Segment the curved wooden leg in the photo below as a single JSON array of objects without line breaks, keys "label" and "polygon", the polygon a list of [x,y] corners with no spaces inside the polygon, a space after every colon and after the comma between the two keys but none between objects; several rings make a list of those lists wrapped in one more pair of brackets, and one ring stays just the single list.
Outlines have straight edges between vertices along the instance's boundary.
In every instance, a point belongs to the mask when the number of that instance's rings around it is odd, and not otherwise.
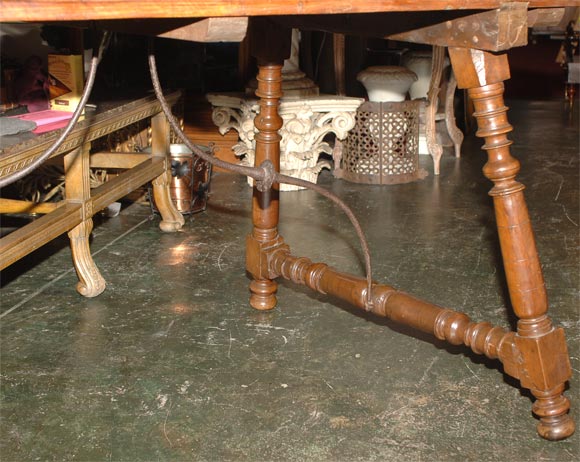
[{"label": "curved wooden leg", "polygon": [[554,440],[566,438],[574,432],[575,424],[568,414],[570,402],[563,394],[565,383],[572,376],[563,329],[554,328],[548,314],[548,302],[542,272],[527,208],[523,195],[524,186],[515,179],[520,167],[519,162],[511,156],[509,147],[512,143],[506,135],[513,130],[507,119],[507,108],[504,104],[503,96],[504,88],[503,81],[510,77],[506,55],[495,55],[482,51],[456,48],[449,51],[460,88],[467,88],[475,109],[474,115],[478,124],[477,136],[484,138],[485,142],[483,148],[488,154],[488,161],[483,170],[486,177],[495,184],[489,193],[493,199],[500,243],[511,301],[515,313],[519,319],[514,343],[519,351],[519,378],[522,386],[529,389],[536,398],[533,408],[534,413],[539,417],[538,432],[544,438]]},{"label": "curved wooden leg", "polygon": [[106,284],[91,256],[89,240],[93,225],[92,217],[94,212],[90,198],[90,143],[87,143],[65,155],[64,159],[65,175],[65,200],[76,204],[82,203],[83,221],[68,232],[70,241],[73,261],[79,280],[77,291],[85,297],[95,297],[104,291]]},{"label": "curved wooden leg", "polygon": [[153,181],[153,192],[156,205],[162,218],[160,225],[160,229],[166,232],[173,232],[181,229],[185,222],[183,215],[177,210],[171,199],[169,189],[172,177],[170,171],[171,160],[170,157],[170,127],[165,115],[161,113],[151,118],[152,138],[152,156],[157,157],[164,157],[166,166],[165,172]]},{"label": "curved wooden leg", "polygon": [[162,231],[167,232],[175,232],[182,228],[185,222],[183,215],[177,210],[172,200],[171,200],[169,188],[171,181],[171,175],[169,171],[167,171],[152,181],[155,204],[157,207],[162,218],[159,226]]},{"label": "curved wooden leg", "polygon": [[93,220],[89,218],[78,225],[68,232],[70,241],[73,261],[79,281],[77,285],[77,291],[82,295],[86,297],[94,297],[102,293],[105,289],[106,283],[99,271],[91,255],[89,243],[89,239],[93,226]]},{"label": "curved wooden leg", "polygon": [[432,71],[429,90],[427,97],[427,105],[425,111],[425,133],[428,150],[433,160],[434,168],[434,175],[440,175],[440,162],[443,151],[443,147],[437,142],[436,121],[436,117],[438,106],[438,97],[440,90],[441,78],[444,65],[445,52],[445,48],[440,46],[433,46]]},{"label": "curved wooden leg", "polygon": [[453,72],[451,69],[447,89],[445,103],[445,121],[448,133],[454,144],[455,157],[459,158],[461,154],[461,147],[464,137],[462,131],[457,127],[454,109],[454,101],[455,91],[457,87],[457,82]]}]

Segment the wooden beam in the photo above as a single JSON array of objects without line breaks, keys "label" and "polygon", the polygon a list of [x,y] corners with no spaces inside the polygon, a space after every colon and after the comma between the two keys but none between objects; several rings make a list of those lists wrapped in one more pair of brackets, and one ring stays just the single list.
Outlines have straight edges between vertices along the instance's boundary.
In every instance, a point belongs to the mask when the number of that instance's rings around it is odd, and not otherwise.
[{"label": "wooden beam", "polygon": [[501,8],[449,21],[403,33],[388,36],[388,39],[441,46],[451,46],[469,48],[475,48],[490,51],[500,51],[515,47],[527,45],[527,3],[514,2],[504,4]]},{"label": "wooden beam", "polygon": [[248,25],[248,17],[238,17],[226,18],[212,17],[197,22],[184,27],[175,29],[171,31],[159,35],[160,37],[178,39],[199,42],[240,42],[245,38]]},{"label": "wooden beam", "polygon": [[121,20],[79,21],[65,23],[70,26],[88,28],[94,25],[101,29],[129,34],[144,35],[205,43],[216,42],[241,42],[246,35],[248,26],[248,17],[212,17],[203,19],[195,18],[142,19]]},{"label": "wooden beam", "polygon": [[291,41],[292,33],[291,28],[284,26],[272,21],[270,18],[252,18],[249,31],[249,40],[250,54],[258,59],[259,64],[281,63],[290,57],[291,49]]},{"label": "wooden beam", "polygon": [[512,2],[504,4],[498,9],[468,16],[403,33],[390,35],[386,38],[396,40],[441,46],[449,46],[478,49],[495,52],[526,45],[528,27],[543,27],[559,25],[565,13],[565,8],[551,8],[528,11],[526,2]]},{"label": "wooden beam", "polygon": [[122,173],[109,181],[91,191],[91,196],[92,208],[95,212],[101,210],[113,202],[121,198],[130,193],[142,185],[164,173],[165,169],[165,158],[150,158],[135,167]]},{"label": "wooden beam", "polygon": [[90,168],[101,168],[128,169],[132,168],[151,157],[148,153],[129,153],[107,152],[100,152],[91,154],[90,159]]},{"label": "wooden beam", "polygon": [[547,8],[543,9],[536,9],[528,12],[528,23],[529,27],[552,27],[561,26],[564,30],[567,23],[567,19],[570,13],[570,10],[576,10],[576,8]]},{"label": "wooden beam", "polygon": [[0,198],[0,213],[13,213],[36,214],[45,214],[51,212],[64,203],[62,202],[57,203],[53,202],[48,202],[38,203],[27,201],[17,200],[4,198]]},{"label": "wooden beam", "polygon": [[[326,0],[236,0],[229,1],[215,0],[87,0],[80,2],[76,0],[2,0],[0,11],[0,22],[27,21],[54,21],[159,18],[189,18],[281,15],[342,14],[388,12],[393,11],[421,11],[479,9],[492,9],[499,8],[503,2],[499,0],[427,0],[423,1],[411,0],[334,0],[330,2]],[[578,0],[529,0],[529,7],[578,6]]]},{"label": "wooden beam", "polygon": [[[524,45],[527,40],[527,30],[525,26],[518,30],[514,27],[518,24],[526,24],[526,2],[515,2],[510,4],[505,4],[502,8],[484,12],[476,10],[464,10],[374,13],[374,14],[339,15],[279,16],[271,19],[282,26],[341,34],[388,39],[443,46],[456,46],[471,47],[493,51],[506,46],[509,38],[514,47]],[[527,11],[527,25],[537,27],[553,26],[562,23],[566,8],[546,8]],[[513,36],[520,32],[525,32],[514,40]]]},{"label": "wooden beam", "polygon": [[451,63],[457,80],[458,88],[465,89],[493,84],[502,82],[510,78],[510,74],[507,56],[505,53],[499,54],[495,54],[479,50],[455,47],[450,47],[449,52]]},{"label": "wooden beam", "polygon": [[0,269],[4,269],[11,264],[82,222],[82,204],[78,204],[66,203],[66,204],[43,216],[29,224],[12,232],[0,240]]}]

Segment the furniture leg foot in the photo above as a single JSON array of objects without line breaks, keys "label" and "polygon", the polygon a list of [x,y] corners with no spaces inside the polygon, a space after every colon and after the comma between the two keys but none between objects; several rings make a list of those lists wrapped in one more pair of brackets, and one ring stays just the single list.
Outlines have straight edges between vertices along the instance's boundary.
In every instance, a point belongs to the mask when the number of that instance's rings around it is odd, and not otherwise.
[{"label": "furniture leg foot", "polygon": [[554,328],[548,314],[547,294],[528,211],[524,197],[524,185],[515,180],[521,165],[510,153],[511,142],[507,136],[512,130],[507,117],[508,110],[503,101],[504,86],[503,81],[509,78],[509,68],[506,55],[496,55],[476,50],[457,48],[449,50],[460,88],[467,88],[474,105],[474,115],[478,124],[477,135],[485,140],[483,148],[488,153],[488,160],[483,169],[484,175],[495,184],[489,193],[493,199],[498,232],[511,303],[518,320],[517,334],[514,339],[518,354],[517,363],[519,379],[522,387],[530,389],[537,400],[533,406],[533,412],[541,419],[537,429],[541,436],[548,439],[562,439],[574,433],[574,423],[568,415],[570,403],[562,394],[566,382],[571,378],[571,370],[564,332],[561,328]]},{"label": "furniture leg foot", "polygon": [[105,289],[106,283],[94,262],[90,252],[89,237],[93,227],[92,219],[87,219],[68,232],[69,239],[70,239],[73,261],[79,280],[77,287],[77,291],[82,295],[86,297],[95,297],[102,293]]},{"label": "furniture leg foot", "polygon": [[440,165],[442,154],[442,150],[440,146],[437,146],[438,149],[431,151],[431,155],[433,162],[434,171],[434,175],[440,175]]},{"label": "furniture leg foot", "polygon": [[83,221],[68,231],[71,247],[73,261],[79,281],[77,285],[77,292],[86,297],[95,297],[104,291],[106,284],[94,262],[90,253],[89,238],[93,228],[92,216],[94,212],[91,200],[90,179],[90,143],[86,143],[67,154],[64,159],[65,171],[65,193],[66,201],[77,204],[82,203],[82,215]]},{"label": "furniture leg foot", "polygon": [[[282,127],[283,121],[278,111],[279,101],[282,96],[282,72],[283,60],[289,56],[290,48],[291,31],[257,19],[250,33],[252,52],[258,59],[258,86],[256,94],[259,98],[260,113],[255,117],[254,124],[258,131],[255,136],[255,165],[259,166],[266,161],[270,161],[276,171],[280,172],[280,142],[282,138],[278,132]],[[269,271],[267,262],[262,257],[263,249],[282,244],[282,238],[278,235],[279,209],[279,183],[274,183],[270,189],[260,191],[255,184],[253,188],[252,209],[253,229],[246,242],[246,268],[253,278],[250,284],[250,305],[257,310],[269,310],[274,308],[277,302],[276,296],[277,284],[274,280],[275,276]],[[268,46],[279,36],[282,48],[276,50]]]},{"label": "furniture leg foot", "polygon": [[250,305],[257,310],[271,310],[277,305],[277,299],[275,295],[277,288],[277,282],[270,280],[253,280],[250,284],[250,289],[251,293],[250,300]]},{"label": "furniture leg foot", "polygon": [[168,171],[152,182],[153,186],[153,194],[155,199],[155,203],[158,209],[162,219],[159,225],[161,230],[165,232],[175,232],[182,228],[185,222],[183,215],[176,209],[170,197],[169,188],[170,176]]},{"label": "furniture leg foot", "polygon": [[444,66],[445,52],[445,48],[440,46],[433,46],[433,52],[432,71],[430,85],[427,98],[428,103],[425,112],[425,132],[428,150],[433,160],[434,168],[434,175],[440,175],[440,162],[443,151],[443,147],[437,142],[436,121],[436,117],[438,106],[438,97],[440,90],[441,78]]},{"label": "furniture leg foot", "polygon": [[177,210],[171,199],[169,188],[172,180],[170,169],[171,162],[170,149],[170,125],[164,114],[161,113],[151,118],[152,140],[152,157],[163,158],[165,162],[165,172],[152,181],[154,199],[161,216],[160,229],[165,232],[174,232],[182,228],[185,222],[184,218],[181,213]]},{"label": "furniture leg foot", "polygon": [[540,421],[537,426],[538,434],[543,438],[554,441],[565,439],[573,434],[575,430],[575,423],[568,413],[570,406],[569,400],[562,394],[565,389],[563,384],[554,389],[546,392],[544,391],[532,390],[532,394],[537,398],[532,408],[535,415],[539,417]]},{"label": "furniture leg foot", "polygon": [[[279,186],[276,182],[268,191],[259,191],[255,185],[253,193],[253,231],[247,242],[247,249],[246,266],[254,278],[250,285],[250,303],[253,308],[260,310],[269,310],[274,308],[277,301],[275,295],[277,288],[277,283],[270,278],[267,270],[259,264],[254,264],[262,246],[268,246],[277,242],[279,238],[277,227],[279,219]],[[282,126],[282,119],[278,113],[279,98],[282,96],[281,87],[282,78],[281,73],[282,66],[278,64],[263,64],[259,65],[257,94],[260,98],[260,112],[255,119],[255,126],[259,131],[256,135],[256,147],[255,166],[259,165],[266,160],[270,160],[278,172],[280,167],[280,145],[281,137],[278,131]]]},{"label": "furniture leg foot", "polygon": [[451,69],[447,88],[445,104],[445,121],[447,130],[452,141],[453,140],[455,157],[459,158],[461,154],[461,146],[464,138],[463,134],[456,124],[454,108],[454,101],[455,91],[457,87],[457,82],[453,72]]},{"label": "furniture leg foot", "polygon": [[533,412],[540,420],[537,429],[540,436],[550,440],[561,440],[573,434],[575,430],[575,423],[568,414],[570,407],[570,400],[563,395],[566,381],[570,378],[571,373],[564,333],[562,328],[554,328],[550,319],[546,314],[533,318],[528,318],[519,313],[522,318],[518,322],[518,332],[515,338],[515,345],[520,352],[521,368],[520,381],[523,387],[528,388],[536,399],[532,408]]}]

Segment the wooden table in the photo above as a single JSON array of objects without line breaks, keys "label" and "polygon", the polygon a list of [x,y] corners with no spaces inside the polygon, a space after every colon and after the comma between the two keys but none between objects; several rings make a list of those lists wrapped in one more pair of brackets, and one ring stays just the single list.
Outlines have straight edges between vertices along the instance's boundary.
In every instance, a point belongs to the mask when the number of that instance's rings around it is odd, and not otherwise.
[{"label": "wooden table", "polygon": [[[495,0],[332,0],[198,0],[84,0],[3,0],[0,21],[98,21],[103,28],[133,30],[168,37],[205,41],[243,37],[248,26],[250,52],[259,60],[258,89],[260,116],[256,118],[256,166],[268,160],[279,168],[280,138],[278,131],[283,124],[277,110],[281,92],[281,71],[283,60],[290,55],[291,27],[318,29],[340,33],[359,34],[447,47],[459,87],[467,90],[474,104],[479,136],[484,139],[488,158],[483,174],[494,183],[490,193],[494,203],[500,242],[512,305],[519,320],[516,332],[509,332],[485,322],[473,322],[465,314],[422,301],[386,285],[374,283],[369,294],[365,279],[336,271],[323,263],[313,263],[308,258],[291,256],[289,247],[278,233],[278,184],[261,192],[255,188],[253,198],[253,229],[247,240],[247,269],[252,276],[250,304],[256,309],[269,310],[276,305],[276,278],[283,277],[320,292],[340,298],[359,308],[413,327],[455,345],[465,345],[475,352],[502,361],[504,372],[516,379],[536,397],[532,410],[539,418],[538,431],[541,436],[554,440],[565,438],[574,432],[574,423],[568,414],[570,404],[563,392],[571,373],[564,332],[553,326],[548,314],[546,291],[523,192],[524,186],[515,179],[520,163],[511,156],[508,133],[512,131],[503,99],[503,81],[510,77],[505,50],[526,44],[528,26],[557,22],[557,11],[542,8],[564,6],[580,6],[578,0],[536,0],[508,3]],[[528,12],[528,7],[541,9]]]},{"label": "wooden table", "polygon": [[[106,104],[107,110],[88,111],[53,157],[64,156],[65,174],[65,199],[57,203],[46,203],[39,206],[29,202],[0,199],[0,213],[34,212],[46,214],[0,239],[0,269],[4,268],[65,232],[69,235],[75,269],[79,278],[77,289],[83,296],[92,297],[99,295],[105,288],[105,282],[91,256],[89,244],[93,216],[110,204],[148,182],[153,180],[155,200],[162,217],[160,228],[165,231],[177,231],[184,223],[183,217],[175,208],[169,196],[169,184],[171,180],[169,153],[169,126],[156,98],[151,96],[123,104]],[[36,136],[31,134],[6,136],[0,140],[0,178],[30,164],[52,144],[59,134],[58,130]],[[102,153],[90,154],[91,142],[141,120],[150,118],[152,127],[152,154],[134,153]],[[96,188],[90,189],[90,167],[125,169],[120,175]],[[181,95],[176,92],[168,96],[170,104],[175,103]]]}]

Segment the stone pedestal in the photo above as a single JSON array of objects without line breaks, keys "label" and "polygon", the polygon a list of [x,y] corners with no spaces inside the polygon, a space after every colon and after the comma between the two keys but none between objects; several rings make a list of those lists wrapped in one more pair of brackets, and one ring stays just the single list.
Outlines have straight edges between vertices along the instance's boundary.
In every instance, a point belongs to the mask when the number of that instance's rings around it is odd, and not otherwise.
[{"label": "stone pedestal", "polygon": [[[410,98],[413,99],[427,98],[431,80],[432,70],[433,55],[432,51],[411,51],[404,54],[402,58],[402,65],[412,71],[417,75],[417,79],[411,86],[409,90]],[[448,58],[445,58],[443,65],[444,70],[450,63]]]},{"label": "stone pedestal", "polygon": [[[281,173],[316,183],[318,175],[323,168],[332,169],[331,160],[319,160],[321,153],[332,155],[332,148],[324,139],[327,134],[334,134],[338,140],[343,140],[354,126],[355,120],[354,115],[363,100],[359,98],[323,95],[315,97],[298,99],[292,98],[281,98],[279,113],[283,120],[283,125],[280,131],[282,138],[280,147],[281,165]],[[220,133],[225,134],[231,129],[238,131],[240,142],[232,147],[237,157],[242,157],[241,164],[253,166],[255,157],[255,132],[254,119],[259,112],[258,99],[242,94],[208,94],[207,98],[213,106],[212,120],[218,126]],[[302,188],[291,185],[281,184],[280,191],[298,190]],[[250,185],[254,180],[248,179]]]},{"label": "stone pedestal", "polygon": [[372,66],[356,74],[358,79],[364,86],[371,102],[400,102],[405,100],[410,87],[417,79],[415,73],[401,66]]}]

